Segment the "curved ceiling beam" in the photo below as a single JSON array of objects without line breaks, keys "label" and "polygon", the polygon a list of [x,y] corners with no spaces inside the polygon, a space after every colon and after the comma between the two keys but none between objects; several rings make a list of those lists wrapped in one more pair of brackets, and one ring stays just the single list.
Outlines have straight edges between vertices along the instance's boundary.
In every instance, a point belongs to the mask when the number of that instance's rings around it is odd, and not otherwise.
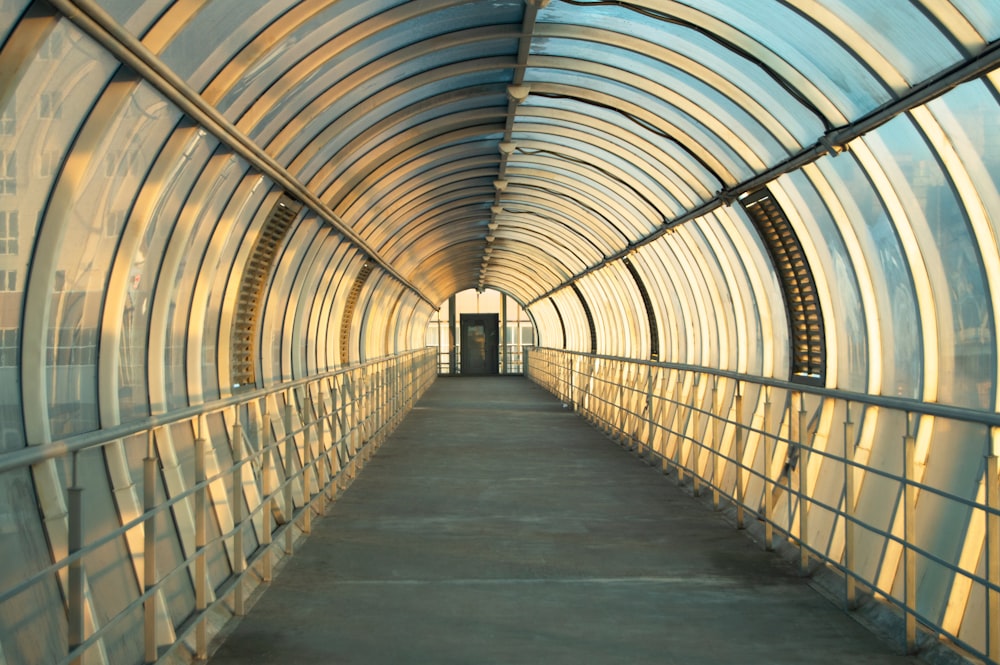
[{"label": "curved ceiling beam", "polygon": [[[761,123],[742,106],[735,103],[728,109],[695,88],[685,89],[678,80],[670,82],[680,90],[669,88],[665,81],[653,80],[601,63],[548,55],[533,57],[533,67],[542,70],[549,70],[548,74],[557,83],[568,87],[580,74],[593,79],[595,88],[598,80],[604,93],[628,100],[641,99],[666,117],[675,119],[681,111],[684,118],[705,126],[708,131],[718,136],[754,170],[764,169],[767,163],[790,153],[798,147],[799,141],[784,129],[777,137],[772,133],[776,128]],[[553,74],[559,72],[566,74],[560,77]]]},{"label": "curved ceiling beam", "polygon": [[[744,32],[712,15],[689,6],[674,4],[673,11],[664,11],[621,0],[560,0],[566,3],[581,7],[611,5],[623,8],[653,19],[679,26],[697,33],[709,39],[761,71],[775,82],[801,105],[822,122],[827,131],[844,120],[843,116],[816,84],[782,57]],[[684,18],[687,13],[692,14],[691,18]]]},{"label": "curved ceiling beam", "polygon": [[[341,70],[337,65],[346,59],[349,53],[369,44],[378,43],[381,35],[404,30],[404,26],[427,15],[468,4],[460,0],[437,0],[433,2],[407,2],[382,11],[345,30],[341,29],[344,20],[341,12],[334,11],[328,21],[311,26],[311,33],[318,37],[313,40],[302,38],[302,46],[283,58],[289,60],[281,75],[262,90],[253,90],[236,125],[249,133],[286,100],[302,92],[303,87],[315,82],[330,95],[329,89],[336,81],[323,79],[332,73],[335,77]],[[516,26],[495,22],[499,15],[490,15],[483,21],[494,27],[494,37],[502,36],[508,30],[508,39],[517,40]],[[340,84],[348,87],[359,85],[357,68],[347,70]],[[382,73],[385,67],[396,66],[400,60],[396,58],[385,62],[382,68],[366,69],[366,77]],[[381,55],[389,55],[400,50],[392,47],[397,41],[385,38],[386,49]],[[310,100],[311,105],[336,102],[333,98],[317,99],[313,93]],[[374,55],[369,61],[377,62],[383,58]]]},{"label": "curved ceiling beam", "polygon": [[[521,116],[556,117],[552,112],[557,104],[569,102],[568,106],[585,105],[608,111],[626,119],[632,124],[652,136],[644,141],[659,139],[667,141],[696,163],[714,179],[717,187],[721,187],[732,181],[732,175],[715,156],[677,126],[654,114],[645,113],[643,108],[626,100],[571,86],[561,86],[564,90],[555,92],[556,86],[535,85],[531,91],[533,104],[521,106]],[[567,108],[564,113],[597,119],[595,115],[589,115]],[[540,99],[559,100],[551,102],[552,106],[538,103]],[[686,168],[678,171],[692,171],[695,169]],[[649,115],[648,121],[643,115]],[[607,122],[603,124],[619,125]]]},{"label": "curved ceiling beam", "polygon": [[419,288],[398,272],[308,188],[205,101],[141,42],[119,24],[92,0],[51,0],[53,7],[99,43],[123,63],[137,72],[149,83],[225,145],[306,205],[395,279],[436,307]]}]

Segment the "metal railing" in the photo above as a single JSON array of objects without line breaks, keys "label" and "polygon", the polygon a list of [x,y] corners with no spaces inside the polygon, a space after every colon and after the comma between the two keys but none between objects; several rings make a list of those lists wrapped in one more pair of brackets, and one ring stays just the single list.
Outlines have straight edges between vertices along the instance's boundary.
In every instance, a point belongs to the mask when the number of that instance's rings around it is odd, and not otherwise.
[{"label": "metal railing", "polygon": [[[251,588],[271,580],[277,558],[291,554],[298,535],[310,533],[312,522],[349,484],[437,376],[434,350],[424,349],[233,397],[137,423],[0,455],[0,473],[29,469],[36,477],[66,477],[69,487],[56,490],[65,505],[65,547],[60,547],[50,524],[48,534],[55,561],[22,577],[14,586],[0,590],[0,606],[14,610],[43,585],[57,584],[64,604],[58,611],[66,620],[65,655],[58,663],[108,662],[104,639],[125,634],[142,641],[133,650],[150,664],[172,649],[186,649],[186,657],[207,657],[211,615],[244,615]],[[88,579],[107,573],[101,547],[124,543],[130,554],[114,563],[134,576],[138,590],[109,618],[95,615]],[[108,502],[108,485],[88,490],[81,462],[103,460],[112,478],[120,469],[118,461],[142,457],[141,470],[119,487],[112,483],[120,525],[102,531],[87,521],[89,501]],[[194,606],[186,609],[178,598],[193,591]],[[134,515],[123,509],[131,493],[135,498]],[[178,550],[167,565],[162,553]],[[38,635],[39,640],[53,640],[58,636]]]},{"label": "metal railing", "polygon": [[686,485],[689,479],[693,495],[711,492],[713,507],[734,509],[737,527],[747,527],[748,514],[763,529],[764,548],[775,549],[777,536],[797,548],[802,573],[809,574],[821,566],[840,572],[845,609],[857,609],[864,595],[899,609],[901,637],[910,653],[946,640],[995,665],[1000,664],[1000,495],[998,465],[1000,450],[1000,413],[826,389],[721,370],[545,349],[531,349],[525,354],[526,375],[620,443]]}]

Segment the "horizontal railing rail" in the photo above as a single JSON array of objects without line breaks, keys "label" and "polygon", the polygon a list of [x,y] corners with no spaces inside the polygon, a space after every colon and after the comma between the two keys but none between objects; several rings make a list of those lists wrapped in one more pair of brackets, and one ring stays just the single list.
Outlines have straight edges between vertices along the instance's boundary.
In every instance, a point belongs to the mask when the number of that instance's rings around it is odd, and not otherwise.
[{"label": "horizontal railing rail", "polygon": [[[422,349],[255,391],[110,428],[0,455],[0,473],[34,472],[46,464],[62,463],[70,487],[62,488],[67,536],[64,551],[52,544],[53,560],[0,591],[0,608],[54,579],[63,597],[63,614],[68,632],[61,664],[104,662],[102,641],[141,615],[143,662],[153,663],[169,651],[183,646],[194,659],[207,657],[210,614],[243,615],[251,586],[270,581],[277,556],[292,554],[296,535],[310,533],[313,515],[323,515],[327,506],[353,479],[437,376],[435,350]],[[80,458],[120,444],[145,453],[141,473],[130,479],[142,505],[135,516],[121,514],[117,526],[98,532],[87,524],[88,487],[78,470]],[[88,566],[99,550],[115,542],[130,543],[130,556],[116,564],[131,569],[139,590],[111,616],[98,621],[88,595]],[[177,476],[193,476],[193,483],[168,482],[162,448],[171,449],[170,439],[180,430],[194,439],[194,454],[178,462]],[[178,531],[165,536],[176,539],[180,552],[168,568],[157,562],[157,518],[167,515]],[[193,608],[174,625],[165,606],[168,585],[186,584],[194,599]],[[221,579],[210,579],[209,566],[228,571]],[[209,427],[209,419],[222,417],[223,431]],[[190,509],[194,524],[183,524],[179,514]]]},{"label": "horizontal railing rail", "polygon": [[[901,637],[910,653],[944,639],[986,661],[1000,665],[1000,414],[993,411],[837,390],[718,369],[536,347],[525,354],[525,374],[627,448],[689,485],[694,496],[710,491],[714,508],[733,507],[738,528],[746,527],[748,513],[761,528],[765,548],[775,549],[777,535],[796,547],[802,572],[809,575],[822,565],[841,574],[845,607],[858,608],[862,592],[901,611]],[[953,460],[956,437],[962,442],[965,459]]]}]

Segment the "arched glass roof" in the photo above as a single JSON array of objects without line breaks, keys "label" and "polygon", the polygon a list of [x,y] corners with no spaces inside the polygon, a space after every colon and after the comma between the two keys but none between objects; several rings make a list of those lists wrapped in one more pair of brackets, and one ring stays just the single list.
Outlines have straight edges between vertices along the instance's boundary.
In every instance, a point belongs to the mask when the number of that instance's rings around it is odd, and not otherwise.
[{"label": "arched glass roof", "polygon": [[[729,201],[762,175],[771,179],[820,148],[860,134],[862,121],[923,89],[936,78],[986,56],[998,30],[995,14],[981,3],[896,0],[886,3],[780,1],[737,4],[719,1],[638,3],[591,0],[480,3],[446,2],[73,2],[55,3],[87,31],[104,32],[170,73],[176,93],[195,99],[228,125],[224,143],[239,134],[327,208],[335,225],[350,228],[376,260],[390,266],[433,304],[466,287],[498,286],[527,304],[592,268],[720,200]],[[540,266],[530,285],[517,278],[523,263]]]},{"label": "arched glass roof", "polygon": [[[405,357],[424,355],[429,330],[453,334],[438,309],[459,291],[494,289],[517,302],[517,330],[534,328],[535,358],[565,358],[606,386],[643,380],[628,417],[654,422],[642,405],[656,383],[680,405],[713,389],[678,376],[723,376],[733,402],[742,384],[779,386],[789,417],[773,424],[792,437],[792,393],[813,395],[817,446],[849,446],[847,420],[857,418],[856,459],[889,470],[865,481],[859,504],[883,533],[868,545],[863,578],[890,594],[901,554],[892,537],[903,510],[887,479],[899,471],[901,437],[912,439],[922,506],[938,491],[963,497],[962,508],[923,515],[936,561],[961,561],[969,572],[986,565],[985,511],[969,506],[986,492],[983,445],[1000,452],[995,418],[1000,406],[1000,69],[999,0],[461,0],[0,0],[0,468],[0,489],[23,536],[4,543],[0,593],[65,545],[67,442],[102,442],[82,473],[98,490],[94,522],[130,521],[140,449],[117,440],[119,428],[147,429],[162,456],[165,488],[187,494],[181,473],[205,427],[214,441],[227,441],[230,401],[267,391],[254,409],[283,414],[296,385],[325,381],[324,394],[342,394],[331,375],[353,371],[362,385],[370,364],[405,372]],[[970,580],[926,575],[918,613],[995,661],[1000,638],[982,633],[986,593],[972,592]],[[53,582],[33,633],[65,633],[64,598]],[[97,598],[110,603],[128,586],[102,561]],[[771,394],[755,388],[746,398],[766,413]],[[832,506],[843,499],[837,482],[822,485]],[[823,541],[838,546],[832,519]],[[168,415],[187,426],[159,427]],[[127,563],[132,549],[107,556]]]}]

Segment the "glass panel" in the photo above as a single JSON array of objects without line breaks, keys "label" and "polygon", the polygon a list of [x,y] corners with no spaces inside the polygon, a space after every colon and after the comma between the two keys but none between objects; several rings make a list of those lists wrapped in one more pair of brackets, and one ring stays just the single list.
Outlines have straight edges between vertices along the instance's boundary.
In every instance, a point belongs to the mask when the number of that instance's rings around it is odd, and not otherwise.
[{"label": "glass panel", "polygon": [[7,36],[17,25],[17,20],[30,4],[30,0],[5,0],[0,3],[0,45],[3,44]]},{"label": "glass panel", "polygon": [[[49,574],[23,592],[0,603],[0,627],[4,633],[3,654],[6,663],[23,663],[58,662],[66,655],[66,615],[57,575]],[[0,474],[0,562],[0,591],[7,591],[48,566],[51,560],[50,550],[40,519],[33,478],[29,468],[17,468]],[[0,451],[14,447],[0,442]],[[23,446],[19,434],[16,443]]]},{"label": "glass panel", "polygon": [[[594,5],[584,10],[577,6],[559,6],[555,3],[541,14],[542,20],[587,26],[649,41],[650,60],[635,51],[624,52],[609,46],[581,40],[574,53],[564,53],[562,45],[556,53],[550,46],[555,40],[545,39],[535,41],[541,47],[533,50],[549,55],[564,55],[621,66],[624,71],[638,73],[651,81],[668,81],[673,90],[675,80],[685,81],[691,78],[683,72],[683,64],[673,66],[651,59],[672,57],[669,53],[678,53],[677,61],[689,60],[710,69],[719,80],[698,81],[698,87],[709,89],[711,97],[722,97],[720,80],[737,82],[738,87],[767,110],[785,130],[798,137],[802,145],[807,145],[822,128],[820,119],[792,97],[758,65],[738,56],[715,41],[690,29],[616,7]],[[806,60],[781,38],[773,38],[774,31],[785,39],[789,34],[798,36],[813,48],[824,47],[823,56],[838,55],[833,66],[827,63],[829,69],[843,68],[842,78],[853,85],[832,92],[840,94],[849,90],[859,97],[866,109],[874,106],[869,97],[870,77],[866,71],[834,45],[830,38],[790,10],[782,17],[779,6],[768,6],[767,19],[774,17],[786,26],[780,30],[771,25],[754,37],[763,41],[769,37],[777,44],[763,44],[753,55],[765,61],[775,61],[775,56],[762,46],[776,46],[778,55],[801,68],[806,78],[822,80],[826,78],[815,62]],[[725,4],[699,3],[699,11],[709,4],[709,13],[720,15],[739,26],[742,32],[749,34],[754,16],[742,16]],[[747,48],[745,36],[739,47]],[[845,99],[842,105],[851,106]]]},{"label": "glass panel", "polygon": [[957,405],[987,408],[995,365],[991,324],[981,266],[982,260],[970,231],[968,220],[936,157],[910,121],[901,117],[879,129],[869,142],[875,155],[885,164],[906,209],[909,223],[920,246],[922,261],[927,270],[936,311],[939,372],[937,400]]},{"label": "glass panel", "polygon": [[[724,357],[728,354],[730,365],[725,367],[753,374],[765,374],[773,371],[773,366],[765,366],[764,347],[765,341],[771,348],[782,344],[783,336],[765,333],[763,329],[762,312],[768,312],[773,303],[766,300],[760,304],[754,286],[760,283],[760,275],[766,274],[765,259],[766,253],[761,243],[749,251],[734,244],[746,237],[739,233],[740,229],[759,244],[759,236],[751,229],[744,216],[739,215],[740,222],[735,225],[731,219],[722,218],[720,211],[710,216],[712,223],[704,222],[700,225],[707,238],[707,247],[713,251],[730,284],[728,291],[733,303],[733,336],[730,350],[723,349]],[[781,345],[781,353],[787,357],[787,346]],[[773,298],[779,296],[776,290],[767,292]],[[731,214],[735,216],[735,209],[730,208]]]},{"label": "glass panel", "polygon": [[726,256],[724,247],[718,246],[719,237],[711,232],[717,227],[717,219],[713,217],[705,217],[692,227],[692,241],[689,246],[695,262],[704,273],[704,277],[699,280],[711,313],[708,323],[711,333],[713,358],[710,366],[726,369],[735,369],[738,365],[738,359],[743,350],[738,348],[736,325],[736,318],[744,314],[732,308],[736,299],[732,296],[724,267],[720,264]]},{"label": "glass panel", "polygon": [[817,253],[808,257],[812,271],[825,275],[826,292],[822,301],[825,308],[823,314],[828,338],[835,340],[834,346],[827,346],[828,350],[837,349],[837,375],[835,385],[838,389],[867,392],[868,363],[867,332],[863,307],[852,262],[836,224],[819,194],[801,171],[786,178],[781,183],[796,205],[795,212],[808,222],[808,231],[820,234],[811,241],[817,247]]},{"label": "glass panel", "polygon": [[[664,97],[658,97],[629,88],[616,81],[564,70],[529,68],[526,74],[527,79],[593,91],[616,98],[623,98],[648,109],[671,123],[683,128],[690,127],[685,135],[713,137],[711,141],[703,144],[713,153],[718,152],[724,157],[734,156],[731,170],[740,180],[750,177],[753,173],[746,164],[775,161],[787,156],[785,150],[749,115],[726,98],[700,85],[690,89],[690,93],[703,100],[704,106],[697,106],[682,96],[667,97],[668,91],[663,89]],[[739,142],[748,146],[741,151]]]},{"label": "glass panel", "polygon": [[[537,163],[532,150],[545,150],[537,157],[560,169],[572,168],[576,180],[584,180],[581,190],[592,190],[572,197],[574,204],[599,195],[603,201],[613,201],[596,212],[615,224],[618,237],[634,240],[638,234],[649,234],[660,221],[676,218],[701,198],[686,183],[695,179],[688,173],[657,172],[661,155],[654,155],[644,151],[640,137],[625,134],[613,135],[614,125],[604,126],[588,117],[582,120],[593,127],[584,129],[578,124],[538,122],[534,125],[550,125],[542,132],[514,131],[512,138],[515,143],[528,143],[532,146],[523,148],[513,155],[508,164],[512,170],[531,160],[525,170],[535,170]],[[695,171],[703,177],[705,193],[724,184],[715,180],[697,166]]]},{"label": "glass panel", "polygon": [[[201,165],[209,157],[198,150],[191,158],[192,169],[200,171],[200,176],[185,208],[175,224],[180,232],[174,234],[167,249],[160,284],[172,284],[166,316],[165,363],[167,410],[188,406],[187,355],[191,300],[195,291],[199,264],[211,254],[211,240],[224,208],[243,177],[247,165],[226,154],[216,154],[206,168]],[[207,140],[202,147],[206,152],[214,148]],[[154,411],[164,406],[154,404]],[[201,340],[190,340],[196,344]]]},{"label": "glass panel", "polygon": [[[779,3],[769,5],[765,11],[759,11],[758,7],[717,0],[700,3],[700,8],[738,28],[765,47],[754,52],[755,57],[774,63],[775,55],[791,65],[807,80],[818,87],[822,93],[831,99],[846,117],[855,118],[889,100],[889,95],[880,83],[863,64],[834,37],[800,12]],[[894,10],[886,10],[883,3],[880,13],[891,14]]]},{"label": "glass panel", "polygon": [[330,241],[333,248],[324,276],[323,290],[324,294],[324,301],[319,316],[318,328],[316,332],[318,365],[321,371],[334,369],[336,365],[339,351],[339,329],[330,323],[334,317],[339,315],[339,303],[337,297],[337,290],[341,279],[345,261],[349,261],[353,253],[351,244],[332,236]]},{"label": "glass panel", "polygon": [[293,318],[297,309],[305,303],[292,296],[303,259],[308,252],[314,236],[316,216],[311,216],[311,224],[304,224],[300,218],[293,221],[274,259],[274,268],[265,289],[263,307],[258,323],[261,336],[261,361],[260,373],[265,385],[293,379],[290,355]]},{"label": "glass panel", "polygon": [[[125,422],[147,416],[149,412],[148,403],[147,374],[150,305],[165,245],[174,227],[174,222],[191,181],[197,174],[191,170],[183,175],[179,172],[185,162],[172,151],[158,170],[154,170],[142,190],[128,224],[139,228],[134,235],[141,234],[137,244],[122,242],[123,255],[117,260],[129,263],[126,285],[110,284],[108,290],[125,289],[125,295],[122,303],[118,375],[118,391],[121,421]],[[148,165],[156,161],[164,138],[172,131],[181,115],[177,109],[163,100],[159,93],[146,84],[140,84],[124,103],[125,110],[117,121],[115,136],[127,142],[126,153],[136,153],[139,165]],[[118,199],[130,193],[122,180],[115,185]],[[136,177],[145,178],[143,167],[137,165]],[[186,182],[178,189],[178,180],[183,177]],[[113,216],[119,213],[114,203]]]},{"label": "glass panel", "polygon": [[[930,104],[930,108],[946,133],[970,177],[989,220],[1000,219],[1000,193],[996,184],[1000,181],[1000,115],[997,111],[997,99],[980,81],[960,87]],[[957,356],[967,358],[965,365],[978,359],[984,369],[995,366],[993,341],[996,336],[995,312],[988,306],[992,296],[987,291],[975,292],[970,290],[972,284],[963,279],[963,293],[957,294]],[[994,394],[997,386],[986,386],[986,374],[980,371],[973,374],[980,379],[979,391]],[[1000,243],[1000,225],[990,224],[995,242]],[[981,261],[996,264],[996,254],[983,256]],[[994,397],[981,395],[985,399],[984,408],[991,408]]]},{"label": "glass panel", "polygon": [[855,27],[859,33],[899,70],[909,82],[914,83],[922,80],[959,60],[960,56],[947,37],[927,17],[915,4],[904,0],[891,0],[887,2],[856,2],[852,0],[826,0],[826,3],[833,12]]},{"label": "glass panel", "polygon": [[[294,67],[303,65],[303,61],[311,57],[327,58],[331,56],[330,45],[335,44],[338,49],[346,47],[339,38],[345,31],[371,17],[391,9],[396,3],[391,0],[340,0],[319,10],[305,23],[295,24],[290,32],[282,34],[282,38],[266,45],[252,61],[238,82],[223,93],[217,108],[234,121],[242,116],[250,106],[258,101],[278,79],[283,78]],[[256,49],[255,44],[246,49]],[[267,30],[261,34],[266,38]]]},{"label": "glass panel", "polygon": [[[93,153],[89,162],[85,155],[64,166],[65,155],[84,120],[91,121],[93,116],[84,116],[118,65],[67,21],[60,21],[42,44],[38,58],[32,59],[14,97],[27,104],[16,116],[24,121],[17,133],[18,148],[7,165],[4,195],[17,195],[22,262],[34,244],[34,225],[45,205],[56,173],[60,175],[58,206],[50,205],[43,224],[51,238],[58,238],[61,254],[44,258],[55,262],[41,269],[51,270],[51,286],[45,361],[51,435],[56,438],[98,427],[96,371],[98,333],[103,297],[115,243],[107,242],[107,236],[117,237],[125,216],[110,217],[113,195],[112,180],[121,185],[121,178],[106,172],[105,152]],[[18,168],[12,175],[9,167],[12,163]]]},{"label": "glass panel", "polygon": [[883,350],[880,357],[882,381],[881,387],[872,387],[887,395],[916,398],[919,394],[921,379],[921,339],[919,334],[916,301],[907,263],[894,228],[881,202],[857,161],[846,154],[833,159],[822,160],[818,165],[833,186],[851,221],[867,260],[876,299],[876,309],[865,314],[878,318],[881,335],[880,345]]},{"label": "glass panel", "polygon": [[995,5],[981,0],[951,0],[952,4],[960,10],[984,38],[988,41],[993,41],[1000,38],[1000,12],[996,11]]},{"label": "glass panel", "polygon": [[269,23],[286,11],[291,2],[277,2],[273,0],[213,0],[203,4],[193,19],[187,22],[183,28],[163,51],[160,57],[169,67],[195,89],[200,90],[212,76],[227,63],[234,53],[247,46],[247,41]]},{"label": "glass panel", "polygon": [[141,37],[155,21],[175,0],[97,0],[97,3],[119,23],[132,33]]},{"label": "glass panel", "polygon": [[[206,400],[217,399],[220,395],[218,362],[220,362],[218,344],[219,334],[231,334],[229,330],[219,330],[227,281],[215,278],[221,274],[229,274],[248,228],[273,184],[258,175],[247,175],[245,182],[251,191],[239,190],[230,202],[232,207],[227,209],[214,229],[208,250],[202,262],[195,286],[194,316],[204,316],[203,325],[199,331],[189,327],[185,337],[189,354],[194,353],[201,361],[202,395],[197,397]],[[222,362],[230,362],[225,357]]]},{"label": "glass panel", "polygon": [[[503,70],[489,71],[474,71],[467,74],[456,73],[444,80],[436,80],[426,76],[426,83],[406,90],[394,88],[391,95],[376,95],[378,91],[392,87],[400,80],[405,80],[436,64],[418,60],[407,64],[406,68],[397,67],[382,76],[365,79],[363,86],[356,86],[332,97],[322,99],[324,106],[317,112],[304,107],[302,117],[289,121],[290,110],[296,100],[294,95],[281,102],[277,113],[270,114],[263,119],[268,122],[249,129],[248,133],[259,142],[269,142],[278,135],[278,159],[290,162],[312,142],[318,138],[322,138],[322,149],[303,170],[303,179],[311,178],[317,170],[324,166],[329,154],[395,111],[406,111],[405,122],[389,126],[382,138],[368,137],[374,149],[389,139],[399,141],[398,134],[449,109],[434,107],[423,113],[410,115],[426,100],[438,98],[456,90],[488,85],[509,83],[509,73]],[[304,103],[312,102],[314,95],[322,93],[312,86],[298,90],[306,99]],[[378,113],[368,112],[351,114],[351,109],[368,109],[378,106]],[[463,57],[483,57],[474,49],[469,49]],[[336,131],[331,131],[331,125],[339,120]],[[347,127],[345,120],[357,120]]]}]

